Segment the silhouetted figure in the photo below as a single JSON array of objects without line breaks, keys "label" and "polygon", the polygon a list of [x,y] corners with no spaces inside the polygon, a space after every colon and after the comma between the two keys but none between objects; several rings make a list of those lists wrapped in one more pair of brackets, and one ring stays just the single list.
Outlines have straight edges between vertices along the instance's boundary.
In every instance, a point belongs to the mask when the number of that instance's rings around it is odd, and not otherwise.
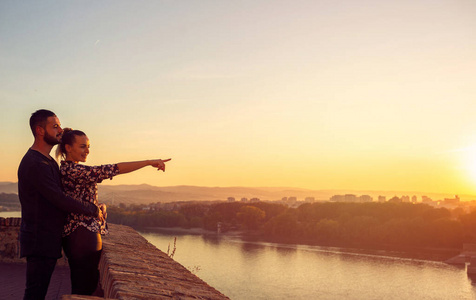
[{"label": "silhouetted figure", "polygon": [[53,146],[59,143],[63,132],[60,122],[56,115],[48,110],[38,110],[30,116],[30,125],[34,138],[34,143],[24,156],[19,166],[18,173],[18,191],[21,204],[22,218],[20,233],[20,256],[27,258],[26,285],[24,299],[44,299],[47,293],[50,280],[56,264],[57,259],[61,257],[61,245],[62,231],[67,214],[72,212],[100,218],[101,213],[98,207],[92,203],[77,200],[64,194],[62,188],[58,165],[49,154]]},{"label": "silhouetted figure", "polygon": [[[117,175],[131,172],[150,165],[165,172],[165,163],[171,159],[163,160],[158,159],[93,166],[86,166],[78,162],[86,162],[89,151],[89,140],[85,133],[79,130],[73,130],[69,128],[65,128],[61,144],[58,148],[57,156],[62,158],[60,169],[62,184],[67,195],[82,201],[94,204],[100,207],[106,217],[106,205],[98,203],[97,194],[97,184],[106,179],[111,179]],[[63,246],[70,266],[71,276],[72,294],[93,295],[98,287],[99,277],[98,267],[102,249],[102,243],[101,234],[107,234],[107,228],[105,219],[77,213],[70,213],[63,231]]]}]

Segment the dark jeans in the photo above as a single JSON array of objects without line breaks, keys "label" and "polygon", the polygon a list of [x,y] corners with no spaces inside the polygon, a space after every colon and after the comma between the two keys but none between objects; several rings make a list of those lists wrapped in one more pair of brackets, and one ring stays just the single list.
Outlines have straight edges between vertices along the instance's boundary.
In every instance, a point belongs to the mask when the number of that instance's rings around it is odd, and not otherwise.
[{"label": "dark jeans", "polygon": [[26,285],[24,300],[38,300],[45,299],[48,289],[48,288],[57,260],[56,258],[40,257],[27,257]]},{"label": "dark jeans", "polygon": [[70,269],[72,290],[72,294],[85,295],[92,295],[98,286],[99,278],[99,272],[98,267],[102,249],[102,242],[100,234],[92,232],[82,226],[80,226],[69,235],[63,239],[63,248],[66,255],[67,256]]}]

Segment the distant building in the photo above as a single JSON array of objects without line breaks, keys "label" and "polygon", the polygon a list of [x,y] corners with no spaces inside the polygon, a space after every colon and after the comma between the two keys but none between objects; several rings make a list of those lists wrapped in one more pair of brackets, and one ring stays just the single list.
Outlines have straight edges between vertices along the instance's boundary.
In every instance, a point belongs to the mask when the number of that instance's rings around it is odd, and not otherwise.
[{"label": "distant building", "polygon": [[410,197],[405,195],[406,196],[402,196],[401,198],[401,202],[408,203],[410,202]]},{"label": "distant building", "polygon": [[401,203],[402,201],[403,200],[396,196],[393,197],[388,200],[388,202],[393,203]]},{"label": "distant building", "polygon": [[359,202],[365,203],[366,202],[372,202],[373,200],[373,198],[369,195],[361,195],[359,198]]},{"label": "distant building", "polygon": [[413,196],[412,197],[412,203],[417,203],[417,196],[415,195]]},{"label": "distant building", "polygon": [[460,200],[459,196],[457,195],[455,195],[455,198],[445,198],[443,202],[445,204],[453,204],[451,205],[459,204]]},{"label": "distant building", "polygon": [[283,203],[290,207],[294,205],[295,205],[296,201],[297,203],[297,198],[295,197],[284,197],[281,199],[282,203]]},{"label": "distant building", "polygon": [[229,202],[235,202],[235,198],[233,197],[228,197],[227,200]]},{"label": "distant building", "polygon": [[248,198],[243,197],[242,199],[241,197],[241,202],[245,202],[244,203],[248,202]]},{"label": "distant building", "polygon": [[313,197],[306,197],[305,200],[305,202],[311,203],[315,202],[315,198]]},{"label": "distant building", "polygon": [[250,203],[255,203],[260,202],[260,199],[258,198],[251,198],[250,201]]},{"label": "distant building", "polygon": [[358,202],[359,200],[359,199],[356,195],[352,194],[347,194],[345,195],[335,195],[330,198],[330,201],[341,202],[347,202],[349,203],[354,202]]},{"label": "distant building", "polygon": [[386,197],[384,196],[380,196],[382,195],[378,196],[378,201],[379,203],[383,203],[386,202]]},{"label": "distant building", "polygon": [[422,196],[422,202],[425,203],[432,203],[433,201],[432,199],[426,196]]}]

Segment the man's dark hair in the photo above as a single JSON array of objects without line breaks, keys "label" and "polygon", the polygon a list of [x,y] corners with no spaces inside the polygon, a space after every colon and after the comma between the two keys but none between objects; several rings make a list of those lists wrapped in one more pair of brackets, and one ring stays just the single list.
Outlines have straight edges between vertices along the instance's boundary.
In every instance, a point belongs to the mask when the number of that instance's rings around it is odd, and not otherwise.
[{"label": "man's dark hair", "polygon": [[51,111],[45,109],[41,109],[39,110],[38,110],[33,113],[32,114],[30,118],[30,127],[32,132],[34,136],[36,136],[35,132],[36,126],[40,126],[45,129],[47,120],[49,117],[53,117],[57,116]]}]

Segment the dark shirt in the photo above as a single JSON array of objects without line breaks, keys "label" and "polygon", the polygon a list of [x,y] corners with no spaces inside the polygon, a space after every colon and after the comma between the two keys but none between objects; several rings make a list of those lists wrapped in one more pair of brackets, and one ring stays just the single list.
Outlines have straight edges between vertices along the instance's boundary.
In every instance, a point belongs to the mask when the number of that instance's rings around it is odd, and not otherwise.
[{"label": "dark shirt", "polygon": [[76,200],[65,195],[63,191],[60,179],[59,166],[51,157],[47,157],[35,150],[29,149],[21,161],[18,171],[18,191],[22,209],[22,219],[20,231],[20,256],[39,256],[55,258],[61,258],[61,240],[63,227],[68,213],[79,213],[92,216],[98,216],[98,210],[97,206],[91,203]]}]

